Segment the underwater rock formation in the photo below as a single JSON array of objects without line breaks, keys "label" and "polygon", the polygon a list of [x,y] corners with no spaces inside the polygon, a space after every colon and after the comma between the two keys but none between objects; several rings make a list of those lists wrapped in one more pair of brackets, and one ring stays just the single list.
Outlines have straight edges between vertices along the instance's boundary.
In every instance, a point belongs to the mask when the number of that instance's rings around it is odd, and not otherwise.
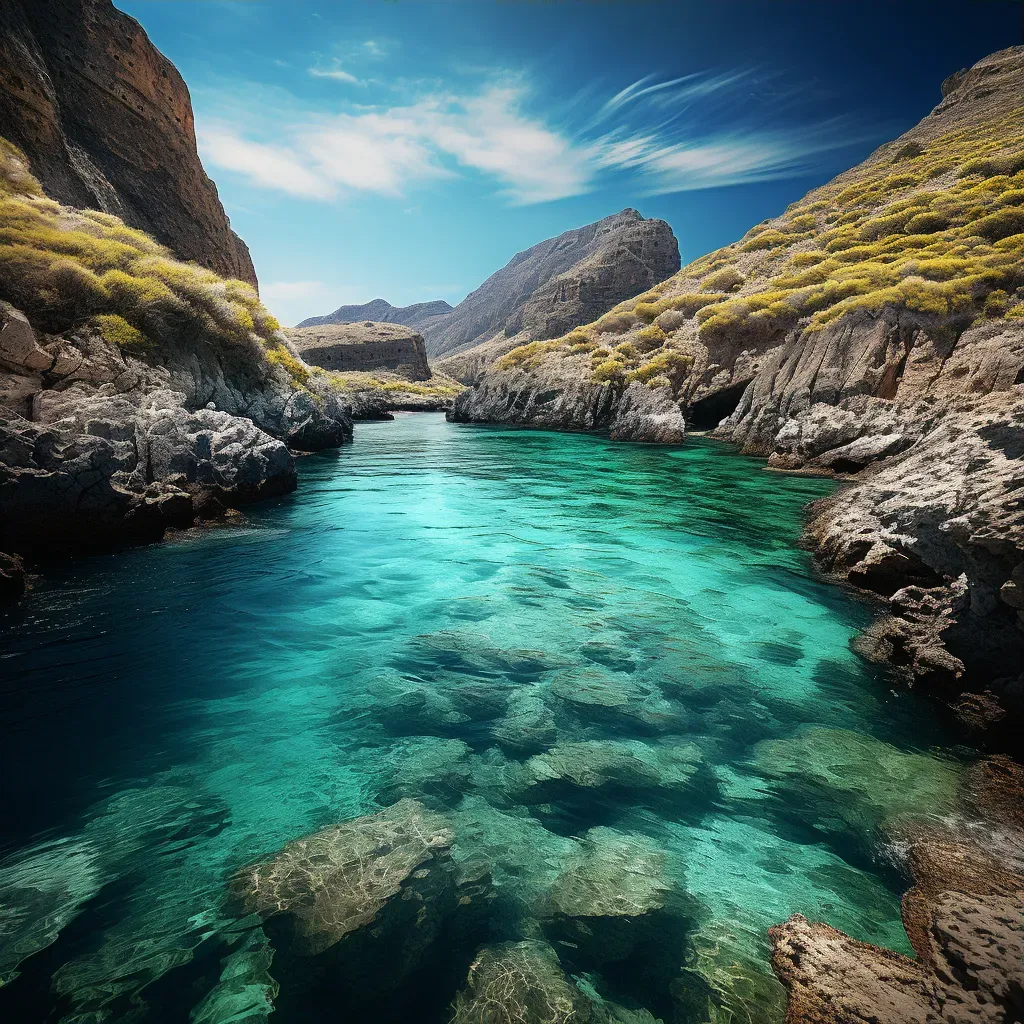
[{"label": "underwater rock formation", "polygon": [[542,941],[529,940],[485,947],[471,965],[466,985],[456,998],[450,1024],[572,1024],[589,1020],[589,1001],[566,976],[553,949]]},{"label": "underwater rock formation", "polygon": [[[353,1013],[366,1012],[380,1001],[404,999],[403,982],[420,971],[452,978],[461,970],[459,958],[479,940],[490,897],[490,880],[486,865],[478,861],[457,864],[450,856],[454,834],[447,818],[430,811],[413,799],[403,799],[379,812],[353,820],[288,843],[277,856],[239,871],[231,887],[244,912],[258,914],[275,947],[289,966],[287,991],[282,985],[282,998],[311,999],[318,990],[328,991]],[[375,970],[383,961],[389,965],[385,973]]]},{"label": "underwater rock formation", "polygon": [[793,820],[824,835],[837,834],[847,846],[852,836],[869,849],[879,836],[896,828],[905,826],[926,807],[928,816],[938,818],[952,813],[958,806],[963,772],[955,762],[901,750],[867,735],[845,730],[810,726],[784,739],[762,741],[755,747],[754,760],[761,774],[772,781],[779,798],[779,814],[791,814]]},{"label": "underwater rock formation", "polygon": [[317,954],[340,942],[347,935],[371,924],[401,891],[421,891],[421,883],[432,873],[437,875],[437,859],[449,849],[454,836],[445,819],[426,810],[421,804],[407,798],[381,812],[338,825],[290,843],[272,860],[241,870],[233,886],[246,911],[259,914],[265,920],[283,916],[288,918],[298,944],[305,953]]},{"label": "underwater rock formation", "polygon": [[667,858],[653,843],[641,837],[599,827],[589,830],[575,856],[557,878],[540,910],[545,933],[574,975],[597,971],[615,993],[662,1011],[672,1002],[672,986],[678,982],[686,950],[686,937],[694,916],[694,906],[669,878]]}]

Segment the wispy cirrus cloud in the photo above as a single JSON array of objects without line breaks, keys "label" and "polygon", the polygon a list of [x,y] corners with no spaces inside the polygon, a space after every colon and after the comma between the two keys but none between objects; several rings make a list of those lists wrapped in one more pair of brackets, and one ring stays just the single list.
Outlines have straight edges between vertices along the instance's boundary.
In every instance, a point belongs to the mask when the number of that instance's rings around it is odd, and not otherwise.
[{"label": "wispy cirrus cloud", "polygon": [[[777,179],[813,171],[827,152],[862,142],[866,136],[848,119],[811,120],[801,114],[799,92],[743,69],[690,74],[667,79],[642,78],[603,98],[590,89],[580,101],[556,113],[537,111],[537,95],[523,75],[494,74],[458,92],[432,88],[403,103],[356,105],[332,115],[292,109],[286,122],[275,126],[272,141],[256,141],[228,123],[210,123],[200,134],[204,155],[214,164],[245,175],[254,184],[321,201],[363,191],[398,197],[427,182],[475,175],[489,182],[511,204],[534,204],[579,195],[600,187],[614,176],[629,175],[638,194],[654,194]],[[309,68],[309,74],[361,83],[337,62],[327,68]],[[379,44],[370,40],[362,45],[376,57]]]}]

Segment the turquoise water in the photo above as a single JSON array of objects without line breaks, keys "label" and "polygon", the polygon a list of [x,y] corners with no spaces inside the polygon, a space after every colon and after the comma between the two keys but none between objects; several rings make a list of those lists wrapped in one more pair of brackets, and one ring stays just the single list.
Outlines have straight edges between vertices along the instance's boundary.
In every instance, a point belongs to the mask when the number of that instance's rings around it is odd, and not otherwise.
[{"label": "turquoise water", "polygon": [[[847,647],[869,611],[813,577],[808,556],[796,547],[804,504],[830,491],[827,482],[773,474],[722,446],[698,439],[680,449],[613,444],[601,438],[452,425],[432,414],[359,425],[354,444],[339,453],[302,459],[297,494],[249,511],[241,524],[185,534],[161,545],[83,560],[49,577],[23,609],[6,614],[1,635],[4,825],[0,854],[0,1013],[21,1021],[227,1021],[265,1019],[266,1000],[281,986],[274,1022],[336,1021],[349,996],[324,985],[307,994],[264,940],[242,931],[226,887],[236,869],[297,837],[411,796],[448,817],[456,862],[485,862],[495,895],[484,930],[440,952],[448,970],[407,981],[375,1017],[446,1022],[450,1002],[480,944],[541,937],[553,943],[566,969],[597,995],[666,1020],[778,1019],[781,994],[767,966],[765,928],[798,910],[873,942],[907,951],[897,906],[903,885],[882,838],[885,828],[907,815],[944,809],[958,776],[924,704],[894,690]],[[589,857],[613,881],[615,842],[642,844],[662,885],[686,904],[664,969],[636,971],[635,958],[567,943],[546,917],[549,894],[568,868]]]}]

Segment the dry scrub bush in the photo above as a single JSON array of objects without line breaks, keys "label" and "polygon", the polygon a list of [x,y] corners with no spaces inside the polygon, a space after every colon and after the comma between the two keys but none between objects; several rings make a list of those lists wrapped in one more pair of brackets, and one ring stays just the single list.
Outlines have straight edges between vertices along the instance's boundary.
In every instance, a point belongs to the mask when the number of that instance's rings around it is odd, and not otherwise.
[{"label": "dry scrub bush", "polygon": [[269,364],[285,367],[296,383],[307,382],[310,370],[288,350],[276,319],[264,308],[254,288],[242,281],[224,279],[208,269],[176,260],[164,246],[110,214],[68,208],[46,198],[19,150],[0,138],[0,297],[25,311],[34,324],[46,332],[61,333],[90,324],[118,345],[135,349],[189,343],[252,346],[255,352],[266,352]]}]

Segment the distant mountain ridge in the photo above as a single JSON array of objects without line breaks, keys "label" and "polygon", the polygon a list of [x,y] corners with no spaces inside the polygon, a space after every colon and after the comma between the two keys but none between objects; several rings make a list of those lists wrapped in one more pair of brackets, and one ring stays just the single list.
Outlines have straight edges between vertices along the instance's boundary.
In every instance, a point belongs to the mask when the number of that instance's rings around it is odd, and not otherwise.
[{"label": "distant mountain ridge", "polygon": [[589,322],[623,300],[673,275],[680,267],[678,242],[666,221],[644,218],[636,210],[628,208],[618,213],[543,241],[518,254],[455,307],[451,313],[423,329],[429,355],[450,356],[494,339],[499,333],[508,338],[522,333],[535,340],[557,337],[579,324]]},{"label": "distant mountain ridge", "polygon": [[442,300],[397,308],[380,298],[361,305],[347,305],[326,316],[308,318],[296,326],[301,327],[368,321],[409,325],[423,334],[430,357],[449,357],[473,350],[450,371],[465,380],[499,355],[523,341],[554,338],[605,313],[618,303],[672,276],[680,267],[678,242],[666,221],[643,218],[635,209],[629,209],[545,240],[517,254],[454,308]]},{"label": "distant mountain ridge", "polygon": [[412,327],[419,330],[435,318],[453,312],[453,307],[445,300],[435,300],[402,307],[395,307],[381,297],[367,303],[344,305],[328,315],[307,318],[296,326],[300,328],[359,322],[391,323]]}]

